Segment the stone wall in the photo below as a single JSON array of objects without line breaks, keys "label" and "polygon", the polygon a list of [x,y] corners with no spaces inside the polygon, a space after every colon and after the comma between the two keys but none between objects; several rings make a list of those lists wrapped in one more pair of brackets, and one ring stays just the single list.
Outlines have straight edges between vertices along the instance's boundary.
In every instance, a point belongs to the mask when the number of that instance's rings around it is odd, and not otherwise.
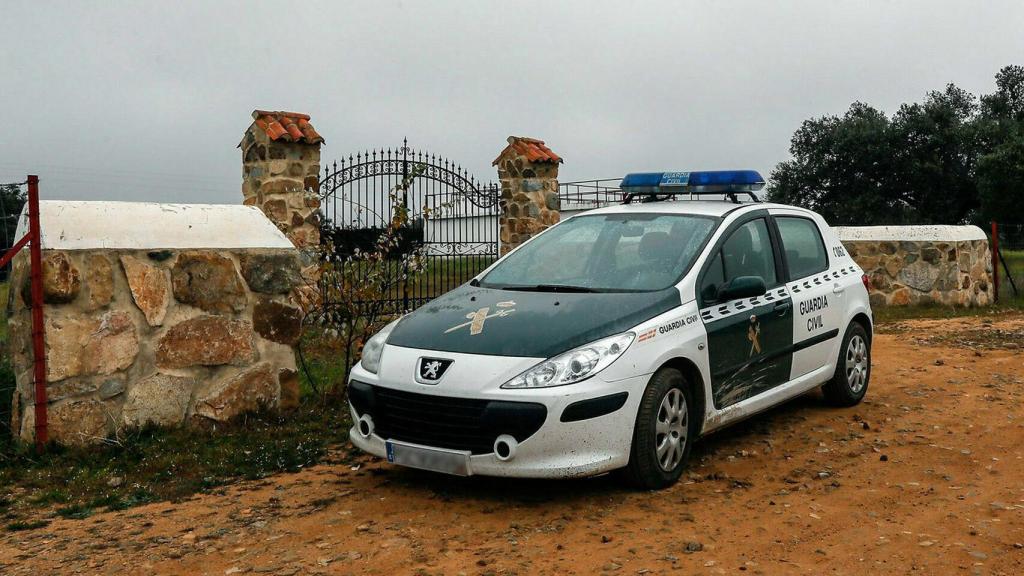
[{"label": "stone wall", "polygon": [[[298,402],[298,381],[293,348],[300,334],[302,314],[286,296],[299,278],[298,260],[294,250],[214,250],[45,250],[43,256],[49,434],[57,442],[76,444],[95,441],[129,427],[223,421],[261,406],[289,408]],[[12,277],[10,335],[17,382],[12,423],[24,441],[34,438],[32,363],[27,254],[17,257]]]},{"label": "stone wall", "polygon": [[892,305],[897,306],[927,304],[938,304],[971,307],[988,305],[993,302],[991,254],[988,241],[983,231],[975,226],[883,226],[879,227],[836,227],[836,232],[849,253],[870,278],[872,306]]},{"label": "stone wall", "polygon": [[[298,404],[299,393],[294,346],[301,332],[302,313],[290,294],[301,281],[299,251],[257,210],[242,206],[63,201],[41,201],[40,208],[49,437],[61,443],[79,444],[97,441],[125,429],[154,424],[168,426],[221,422],[259,407],[288,408]],[[35,421],[28,251],[22,251],[14,260],[8,300],[10,347],[17,385],[13,403],[12,428],[24,441],[33,441]]]},{"label": "stone wall", "polygon": [[543,141],[531,138],[510,136],[507,140],[508,145],[493,162],[497,169],[501,187],[499,226],[500,252],[503,255],[550,226],[559,222],[558,169],[562,159],[545,145]]}]

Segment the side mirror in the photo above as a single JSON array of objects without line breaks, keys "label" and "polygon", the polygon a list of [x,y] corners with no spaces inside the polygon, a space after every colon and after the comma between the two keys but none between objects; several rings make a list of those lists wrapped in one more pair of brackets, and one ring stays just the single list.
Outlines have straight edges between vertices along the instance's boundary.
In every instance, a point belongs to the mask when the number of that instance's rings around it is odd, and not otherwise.
[{"label": "side mirror", "polygon": [[758,276],[741,276],[735,278],[722,286],[718,291],[718,301],[728,301],[743,298],[749,298],[764,295],[767,291],[766,283],[762,277]]}]

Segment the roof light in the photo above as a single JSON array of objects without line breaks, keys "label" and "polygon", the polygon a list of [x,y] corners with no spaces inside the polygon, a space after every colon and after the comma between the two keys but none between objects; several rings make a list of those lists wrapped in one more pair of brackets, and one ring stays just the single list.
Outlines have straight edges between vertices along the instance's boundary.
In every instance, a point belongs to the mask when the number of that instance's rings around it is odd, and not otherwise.
[{"label": "roof light", "polygon": [[628,174],[622,181],[620,186],[624,193],[633,195],[640,194],[716,194],[751,193],[762,189],[765,184],[763,177],[755,170],[730,170],[725,171],[660,172]]}]

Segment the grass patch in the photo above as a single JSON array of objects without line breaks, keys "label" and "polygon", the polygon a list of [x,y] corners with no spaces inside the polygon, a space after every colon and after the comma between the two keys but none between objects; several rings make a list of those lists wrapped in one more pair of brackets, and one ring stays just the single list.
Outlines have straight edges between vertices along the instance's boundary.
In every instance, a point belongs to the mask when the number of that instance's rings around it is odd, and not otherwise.
[{"label": "grass patch", "polygon": [[341,400],[323,406],[308,401],[290,414],[258,413],[216,428],[146,429],[131,431],[105,445],[86,447],[52,447],[38,456],[27,446],[14,446],[0,453],[0,495],[4,495],[4,515],[16,525],[29,524],[27,519],[42,510],[57,506],[55,513],[64,518],[84,518],[96,512],[124,509],[153,501],[180,500],[198,492],[208,491],[239,480],[257,479],[281,472],[296,472],[321,461],[330,447],[347,440],[348,409]]},{"label": "grass patch", "polygon": [[1017,302],[1024,301],[1024,250],[1001,250],[1004,259],[1018,291],[1016,296],[1013,291],[1013,286],[1009,280],[1001,261],[999,265],[1000,285],[1000,300],[1017,301]]},{"label": "grass patch", "polygon": [[886,324],[915,319],[945,319],[963,317],[986,317],[1024,312],[1024,297],[1015,299],[1001,300],[999,304],[994,306],[965,308],[940,305],[901,306],[886,306],[872,308],[876,324]]},{"label": "grass patch", "polygon": [[9,531],[18,531],[33,530],[45,527],[49,525],[49,521],[43,520],[37,520],[35,521],[16,521],[6,525],[6,529]]}]

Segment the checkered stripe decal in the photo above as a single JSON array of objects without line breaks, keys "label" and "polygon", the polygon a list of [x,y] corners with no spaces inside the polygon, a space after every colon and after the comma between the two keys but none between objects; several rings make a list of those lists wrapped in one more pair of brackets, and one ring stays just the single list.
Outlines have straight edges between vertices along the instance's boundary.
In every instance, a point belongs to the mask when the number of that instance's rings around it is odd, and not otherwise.
[{"label": "checkered stripe decal", "polygon": [[789,296],[788,290],[784,287],[780,287],[772,290],[761,296],[738,300],[724,304],[705,308],[700,311],[702,319],[706,322],[714,321],[748,311],[753,308],[762,305],[784,299]]},{"label": "checkered stripe decal", "polygon": [[[701,318],[706,322],[714,321],[747,311],[754,307],[788,297],[790,294],[785,286],[771,290],[762,296],[740,300],[721,305],[712,306],[700,310]],[[795,294],[857,272],[859,270],[854,266],[848,266],[835,271],[826,272],[805,280],[792,286],[792,293]]]},{"label": "checkered stripe decal", "polygon": [[812,278],[805,279],[802,283],[793,285],[792,290],[794,294],[799,293],[804,290],[808,290],[813,288],[856,272],[858,269],[854,266],[848,266],[835,271],[823,273]]}]

